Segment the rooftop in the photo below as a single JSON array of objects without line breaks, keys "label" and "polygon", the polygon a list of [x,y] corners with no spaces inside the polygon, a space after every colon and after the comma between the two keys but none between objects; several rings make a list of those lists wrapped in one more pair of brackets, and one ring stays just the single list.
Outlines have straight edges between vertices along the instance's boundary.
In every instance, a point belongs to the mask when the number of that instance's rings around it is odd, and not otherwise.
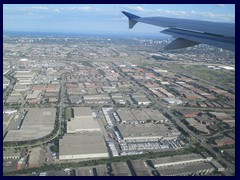
[{"label": "rooftop", "polygon": [[37,139],[45,136],[49,134],[53,131],[56,114],[56,109],[54,108],[30,108],[27,113],[25,118],[19,130],[9,130],[4,140],[5,141],[23,141]]},{"label": "rooftop", "polygon": [[204,161],[204,158],[201,156],[197,154],[186,154],[184,155],[178,155],[171,157],[167,157],[159,158],[152,160],[151,160],[155,167],[159,167],[169,165],[173,163],[176,164],[183,164],[187,162],[185,161],[193,161],[193,162],[197,160],[198,161]]},{"label": "rooftop", "polygon": [[81,154],[82,155],[91,154],[106,153],[108,152],[107,149],[106,145],[101,133],[86,133],[88,134],[70,135],[64,135],[62,139],[59,140],[59,155],[77,155]]},{"label": "rooftop", "polygon": [[93,119],[92,114],[92,112],[90,108],[82,107],[80,108],[73,108],[74,119],[73,117],[71,120],[72,121],[67,121],[67,133],[74,133],[80,131],[100,131],[100,129],[99,125],[97,121]]},{"label": "rooftop", "polygon": [[121,124],[122,125],[118,125],[118,127],[124,139],[133,139],[150,138],[159,138],[169,136],[170,132],[171,133],[167,127],[165,125],[161,124],[138,124],[134,125],[132,124],[127,125]]},{"label": "rooftop", "polygon": [[169,167],[163,167],[157,168],[158,171],[161,176],[170,175],[185,174],[189,173],[190,174],[193,172],[205,170],[212,169],[212,170],[216,169],[209,163],[203,162],[196,162],[198,163],[194,163],[182,165],[177,165]]}]

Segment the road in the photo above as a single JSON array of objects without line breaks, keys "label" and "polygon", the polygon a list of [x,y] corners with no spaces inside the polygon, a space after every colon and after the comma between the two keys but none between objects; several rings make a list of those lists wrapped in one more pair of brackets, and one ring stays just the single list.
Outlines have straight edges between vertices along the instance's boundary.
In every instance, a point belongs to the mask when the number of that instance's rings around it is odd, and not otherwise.
[{"label": "road", "polygon": [[63,134],[64,134],[63,129],[64,131],[64,124],[65,118],[63,116],[64,112],[63,114],[63,111],[65,107],[64,100],[65,102],[65,97],[66,89],[65,84],[66,80],[66,76],[67,75],[63,74],[61,76],[61,81],[60,86],[61,84],[60,95],[60,99],[58,104],[57,107],[59,107],[59,130],[62,131],[58,133]]}]

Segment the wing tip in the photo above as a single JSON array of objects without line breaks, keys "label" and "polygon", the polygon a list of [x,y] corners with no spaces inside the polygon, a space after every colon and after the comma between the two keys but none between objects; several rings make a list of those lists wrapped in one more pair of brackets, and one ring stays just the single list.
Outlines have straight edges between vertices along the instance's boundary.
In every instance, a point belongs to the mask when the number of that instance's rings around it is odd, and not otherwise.
[{"label": "wing tip", "polygon": [[140,17],[133,14],[129,13],[125,11],[121,11],[124,15],[128,17],[129,23],[129,29],[132,29],[135,25],[137,22],[135,19],[140,18]]},{"label": "wing tip", "polygon": [[121,11],[122,13],[130,19],[133,20],[131,19],[135,19],[140,18],[140,17],[131,13],[125,11]]}]

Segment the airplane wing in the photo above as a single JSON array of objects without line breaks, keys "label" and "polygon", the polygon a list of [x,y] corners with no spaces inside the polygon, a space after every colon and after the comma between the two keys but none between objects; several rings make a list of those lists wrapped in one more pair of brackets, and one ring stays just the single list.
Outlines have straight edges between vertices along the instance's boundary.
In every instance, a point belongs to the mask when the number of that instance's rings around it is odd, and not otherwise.
[{"label": "airplane wing", "polygon": [[161,33],[167,34],[172,36],[176,39],[166,46],[164,49],[167,50],[177,49],[184,48],[200,44],[206,44],[231,51],[235,51],[235,25],[236,24],[205,21],[173,18],[161,17],[147,17],[143,18],[127,12],[123,11],[121,12],[128,17],[129,21],[129,28],[132,29],[136,23],[140,22],[165,28]]}]

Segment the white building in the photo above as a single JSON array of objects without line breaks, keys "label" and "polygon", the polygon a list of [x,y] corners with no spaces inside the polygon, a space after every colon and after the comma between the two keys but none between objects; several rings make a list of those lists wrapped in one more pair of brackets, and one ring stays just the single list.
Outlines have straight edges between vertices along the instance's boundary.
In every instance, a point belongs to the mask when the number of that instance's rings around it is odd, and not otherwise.
[{"label": "white building", "polygon": [[104,140],[101,133],[88,133],[87,134],[71,135],[65,135],[62,140],[61,138],[59,141],[59,160],[78,159],[84,159],[101,158],[108,157],[108,151]]},{"label": "white building", "polygon": [[90,108],[88,107],[82,107],[78,108],[73,108],[72,114],[73,116],[71,119],[71,121],[67,121],[67,133],[74,133],[86,131],[100,131],[100,129],[99,125],[97,121],[93,119],[92,112]]}]

